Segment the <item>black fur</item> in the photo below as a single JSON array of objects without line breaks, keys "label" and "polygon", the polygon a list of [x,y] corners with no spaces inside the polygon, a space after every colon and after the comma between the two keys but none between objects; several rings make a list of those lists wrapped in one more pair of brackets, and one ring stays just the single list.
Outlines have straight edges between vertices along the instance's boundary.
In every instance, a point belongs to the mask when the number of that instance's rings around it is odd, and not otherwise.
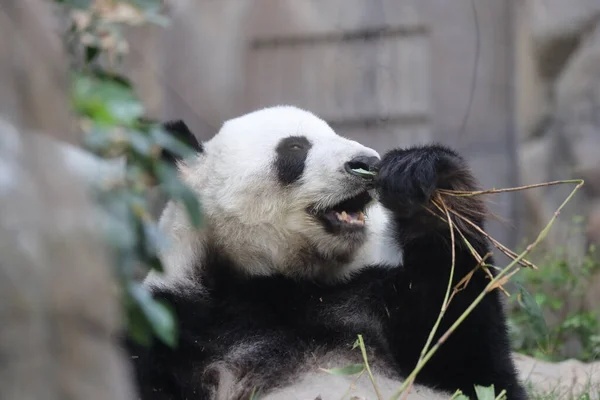
[{"label": "black fur", "polygon": [[295,182],[301,177],[305,167],[305,162],[311,145],[307,138],[303,136],[291,136],[281,140],[276,149],[276,159],[274,163],[279,181],[284,185],[289,185]]},{"label": "black fur", "polygon": [[[192,150],[198,153],[202,153],[204,149],[202,145],[184,122],[180,120],[175,120],[173,121],[169,121],[163,124],[163,129],[180,141],[188,146]],[[166,162],[174,164],[181,157],[166,149],[162,149],[161,158]]]},{"label": "black fur", "polygon": [[[294,280],[282,276],[250,277],[236,273],[237,268],[217,251],[209,251],[209,259],[202,264],[202,281],[207,289],[207,294],[161,290],[154,295],[173,304],[179,318],[181,334],[178,348],[174,351],[159,343],[148,349],[128,343],[143,400],[206,399],[219,378],[221,370],[213,363],[220,360],[241,379],[248,379],[247,389],[239,398],[247,399],[253,386],[264,392],[284,384],[302,368],[307,354],[335,349],[350,352],[358,333],[363,335],[367,345],[388,369],[404,377],[413,369],[439,311],[446,288],[451,264],[450,232],[446,224],[426,210],[437,188],[456,189],[475,189],[474,181],[463,160],[454,152],[441,146],[424,146],[403,150],[394,150],[383,157],[376,185],[382,204],[394,212],[395,236],[404,250],[404,264],[394,270],[368,266],[347,283],[329,284]],[[505,318],[499,294],[495,291],[488,295],[456,331],[451,335],[418,376],[419,383],[453,392],[457,389],[474,398],[473,385],[494,385],[497,391],[506,389],[509,400],[526,399],[526,394],[518,382],[510,351]],[[484,272],[477,270],[466,289],[455,296],[446,313],[434,342],[480,293],[488,281]],[[485,209],[478,197],[445,197],[447,206],[460,211],[478,225],[483,226]],[[478,264],[461,240],[457,239],[455,284]],[[489,247],[485,238],[467,226],[461,226],[463,232],[479,254],[487,254]],[[257,348],[250,352],[235,352],[242,344],[255,343]],[[355,323],[359,315],[367,316],[362,323]],[[353,324],[347,323],[350,313],[353,317]]]}]

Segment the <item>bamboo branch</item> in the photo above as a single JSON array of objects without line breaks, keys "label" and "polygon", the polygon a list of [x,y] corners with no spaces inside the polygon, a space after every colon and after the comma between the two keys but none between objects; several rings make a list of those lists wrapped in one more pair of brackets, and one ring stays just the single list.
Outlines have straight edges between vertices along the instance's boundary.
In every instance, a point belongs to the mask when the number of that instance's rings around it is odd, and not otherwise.
[{"label": "bamboo branch", "polygon": [[475,196],[489,194],[495,194],[502,193],[519,191],[542,187],[545,187],[563,184],[578,184],[583,181],[579,179],[568,180],[554,181],[536,184],[526,185],[518,187],[511,188],[495,189],[491,189],[480,191],[461,191],[440,189],[438,190],[440,193],[452,196],[465,197]]},{"label": "bamboo branch", "polygon": [[[489,293],[501,283],[515,274],[511,270],[545,238],[564,207],[571,200],[575,194],[584,184],[583,180],[579,179],[577,180],[569,180],[557,182],[552,182],[545,184],[536,185],[534,187],[547,186],[555,184],[574,183],[578,184],[569,195],[557,209],[550,220],[544,228],[539,234],[534,242],[532,243],[503,269],[498,274],[495,278],[490,281],[477,297],[461,315],[439,339],[436,343],[421,360],[405,381],[396,394],[394,394],[390,399],[397,399],[408,387],[415,379],[417,375],[439,348],[476,307],[481,302],[485,295]],[[493,191],[483,191],[481,192],[469,192],[473,195],[490,193]],[[522,190],[530,187],[515,188],[515,190]],[[515,191],[507,189],[502,191]],[[499,191],[495,190],[492,192],[496,193]],[[503,279],[506,274],[507,277]]]},{"label": "bamboo branch", "polygon": [[365,363],[365,367],[366,369],[373,386],[377,396],[378,400],[382,400],[382,396],[381,396],[380,392],[370,368],[366,352],[366,349],[362,335],[358,335],[359,346]]}]

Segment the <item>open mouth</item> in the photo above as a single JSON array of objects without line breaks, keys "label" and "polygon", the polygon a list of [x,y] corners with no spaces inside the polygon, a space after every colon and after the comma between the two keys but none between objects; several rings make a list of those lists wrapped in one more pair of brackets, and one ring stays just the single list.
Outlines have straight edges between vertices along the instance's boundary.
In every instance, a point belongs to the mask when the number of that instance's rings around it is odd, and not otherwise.
[{"label": "open mouth", "polygon": [[366,206],[373,200],[369,193],[366,191],[360,193],[316,214],[317,217],[323,224],[328,231],[334,233],[339,233],[343,231],[350,231],[363,229],[365,225],[365,217],[364,213]]}]

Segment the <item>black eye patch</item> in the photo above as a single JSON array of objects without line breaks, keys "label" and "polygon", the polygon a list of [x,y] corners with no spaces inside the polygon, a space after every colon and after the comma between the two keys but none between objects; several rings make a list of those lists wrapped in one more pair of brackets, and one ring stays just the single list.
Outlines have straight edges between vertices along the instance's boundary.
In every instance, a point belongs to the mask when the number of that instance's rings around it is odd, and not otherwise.
[{"label": "black eye patch", "polygon": [[301,177],[305,167],[305,162],[309,151],[312,145],[305,136],[291,136],[281,140],[277,146],[276,151],[277,155],[274,164],[279,181],[284,185],[289,185],[295,182]]}]

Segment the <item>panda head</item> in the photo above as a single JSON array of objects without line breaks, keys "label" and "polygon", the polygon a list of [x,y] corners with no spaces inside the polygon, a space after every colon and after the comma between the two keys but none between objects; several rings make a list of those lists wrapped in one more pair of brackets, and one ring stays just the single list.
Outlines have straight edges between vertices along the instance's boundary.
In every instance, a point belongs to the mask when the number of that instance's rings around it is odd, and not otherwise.
[{"label": "panda head", "polygon": [[202,265],[202,258],[212,251],[225,256],[241,271],[253,275],[280,273],[291,276],[317,278],[347,277],[356,267],[368,261],[363,254],[372,252],[369,243],[377,242],[377,234],[381,232],[383,212],[374,202],[369,190],[369,180],[356,174],[355,169],[369,169],[378,163],[379,155],[376,151],[336,134],[326,122],[309,112],[291,106],[280,106],[264,109],[227,121],[213,138],[198,147],[200,152],[194,160],[178,163],[181,177],[199,196],[205,217],[205,225],[200,232],[194,232],[185,218],[185,210],[173,203],[168,205],[161,219],[161,226],[171,239],[171,248],[162,253],[167,274],[176,277]]}]

